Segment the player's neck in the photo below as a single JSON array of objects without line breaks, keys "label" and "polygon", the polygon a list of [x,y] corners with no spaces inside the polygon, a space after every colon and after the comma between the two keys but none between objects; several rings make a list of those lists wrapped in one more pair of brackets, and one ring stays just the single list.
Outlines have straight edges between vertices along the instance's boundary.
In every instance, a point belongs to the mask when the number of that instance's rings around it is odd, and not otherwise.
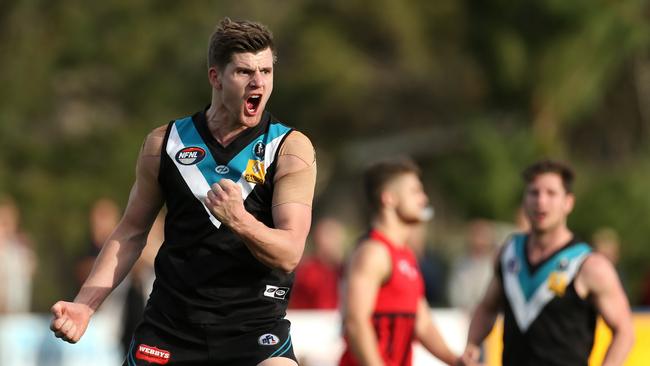
[{"label": "player's neck", "polygon": [[232,116],[223,105],[218,101],[213,100],[213,102],[206,112],[206,116],[207,126],[213,137],[224,147],[228,145],[235,140],[237,136],[247,129],[237,118]]},{"label": "player's neck", "polygon": [[372,225],[373,229],[377,230],[387,237],[392,243],[398,246],[405,245],[413,230],[413,226],[403,222],[393,215],[380,214],[373,221]]},{"label": "player's neck", "polygon": [[554,229],[546,231],[538,231],[532,230],[529,241],[530,245],[530,249],[540,253],[542,256],[545,254],[551,253],[565,245],[573,238],[573,234],[566,225],[561,225]]}]

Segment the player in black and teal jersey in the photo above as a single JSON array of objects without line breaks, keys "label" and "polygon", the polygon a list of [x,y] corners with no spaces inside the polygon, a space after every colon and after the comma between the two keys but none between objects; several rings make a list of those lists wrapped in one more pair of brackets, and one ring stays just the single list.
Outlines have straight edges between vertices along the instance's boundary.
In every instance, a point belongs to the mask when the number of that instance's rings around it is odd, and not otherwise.
[{"label": "player in black and teal jersey", "polygon": [[136,330],[124,365],[166,364],[171,365],[296,365],[288,324],[284,317],[293,281],[293,270],[300,260],[311,221],[311,209],[316,173],[314,150],[307,136],[279,122],[264,108],[272,92],[275,55],[271,34],[262,24],[224,19],[211,37],[208,55],[208,77],[213,90],[211,104],[204,110],[156,129],[146,139],[138,160],[136,178],[124,216],[114,233],[105,244],[90,275],[73,302],[58,302],[51,308],[54,315],[51,327],[58,337],[74,343],[83,335],[90,317],[108,295],[122,280],[139,256],[152,223],[162,206],[166,204],[165,240],[155,260],[156,280],[141,323]]},{"label": "player in black and teal jersey", "polygon": [[573,171],[562,163],[547,160],[533,164],[524,171],[523,176],[526,185],[523,198],[523,207],[532,227],[529,233],[513,235],[504,245],[498,259],[496,273],[482,301],[474,313],[470,326],[465,358],[478,359],[478,347],[491,329],[500,310],[504,311],[503,366],[587,366],[593,344],[597,314],[611,328],[613,337],[602,365],[622,365],[633,343],[633,331],[629,304],[613,265],[603,256],[592,251],[589,245],[577,239],[567,226],[567,217],[573,209],[575,198],[572,191]]}]

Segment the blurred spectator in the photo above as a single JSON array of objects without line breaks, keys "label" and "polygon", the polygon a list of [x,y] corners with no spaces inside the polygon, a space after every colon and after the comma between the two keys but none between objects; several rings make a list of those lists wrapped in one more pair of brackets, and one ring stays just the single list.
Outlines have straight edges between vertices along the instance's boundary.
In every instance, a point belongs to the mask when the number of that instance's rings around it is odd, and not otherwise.
[{"label": "blurred spectator", "polygon": [[618,234],[614,229],[605,227],[604,228],[600,228],[592,235],[592,244],[595,251],[602,254],[610,260],[616,268],[619,261],[620,247],[620,242]]},{"label": "blurred spectator", "polygon": [[430,306],[435,307],[440,307],[447,306],[446,292],[447,272],[447,267],[445,262],[440,255],[429,246],[427,240],[427,225],[423,223],[415,229],[409,243],[416,255],[425,286],[425,296]]},{"label": "blurred spectator", "polygon": [[[114,230],[117,225],[121,215],[121,210],[115,201],[107,198],[99,198],[91,206],[88,219],[89,231],[88,246],[77,261],[75,271],[77,289],[79,289],[89,275],[93,267],[95,261],[106,241]],[[115,339],[119,339],[124,324],[119,319],[123,319],[125,307],[125,301],[128,289],[128,281],[124,280],[106,299],[98,311],[104,314],[109,318],[117,320],[111,324],[109,332]]]},{"label": "blurred spectator", "polygon": [[517,210],[515,216],[515,226],[517,231],[523,233],[528,232],[530,229],[530,224],[529,220],[524,211],[523,206],[520,205]]},{"label": "blurred spectator", "polygon": [[489,221],[481,219],[477,219],[470,222],[467,233],[467,253],[456,260],[452,268],[449,285],[449,298],[451,306],[460,308],[469,312],[473,311],[475,307],[481,299],[489,283],[493,273],[494,261],[494,257],[493,253],[495,246],[494,231]]},{"label": "blurred spectator", "polygon": [[620,238],[617,232],[613,228],[603,227],[596,230],[592,236],[591,243],[595,252],[603,254],[607,258],[608,258],[615,268],[623,285],[625,292],[629,293],[625,283],[627,283],[625,274],[619,265],[620,253]]},{"label": "blurred spectator", "polygon": [[343,245],[345,234],[343,225],[337,220],[333,218],[324,218],[317,222],[312,233],[313,251],[312,255],[304,258],[295,273],[295,280],[289,305],[293,309],[337,309],[339,296],[338,286],[342,271]]},{"label": "blurred spectator", "polygon": [[101,250],[104,243],[113,231],[117,224],[120,218],[120,210],[117,204],[112,200],[105,198],[101,198],[94,202],[89,215],[90,234],[89,245],[86,251],[79,260],[76,267],[76,276],[78,287],[81,286],[90,273],[95,260]]},{"label": "blurred spectator", "polygon": [[31,243],[26,234],[20,232],[20,215],[19,210],[14,201],[8,197],[0,198],[0,314],[7,313],[28,312],[31,306],[32,280],[36,265],[36,257],[31,247]]}]

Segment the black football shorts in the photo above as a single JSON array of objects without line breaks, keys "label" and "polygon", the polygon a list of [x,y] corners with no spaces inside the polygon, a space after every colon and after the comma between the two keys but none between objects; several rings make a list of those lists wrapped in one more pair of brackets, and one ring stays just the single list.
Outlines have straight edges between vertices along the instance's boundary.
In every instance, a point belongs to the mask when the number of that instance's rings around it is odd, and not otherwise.
[{"label": "black football shorts", "polygon": [[238,332],[225,335],[220,325],[208,324],[182,325],[154,309],[148,308],[144,318],[135,331],[129,350],[122,366],[158,365],[181,366],[217,365],[240,366],[254,366],[268,358],[277,357],[284,357],[296,361],[289,332],[290,322],[285,319],[279,320],[266,329],[242,334]]}]

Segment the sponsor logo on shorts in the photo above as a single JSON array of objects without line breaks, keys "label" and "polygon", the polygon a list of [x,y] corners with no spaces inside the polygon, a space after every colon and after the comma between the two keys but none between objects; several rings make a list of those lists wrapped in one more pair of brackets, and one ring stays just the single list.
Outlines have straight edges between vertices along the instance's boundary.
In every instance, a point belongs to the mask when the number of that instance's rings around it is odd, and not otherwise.
[{"label": "sponsor logo on shorts", "polygon": [[175,158],[177,162],[183,165],[193,165],[199,163],[205,157],[206,153],[204,149],[200,147],[192,146],[194,147],[186,147],[180,150],[176,153]]},{"label": "sponsor logo on shorts", "polygon": [[215,168],[215,172],[222,175],[228,174],[230,170],[228,166],[224,165],[220,165]]},{"label": "sponsor logo on shorts", "polygon": [[289,288],[287,287],[279,287],[270,285],[266,285],[266,289],[264,293],[264,296],[273,298],[278,299],[285,299],[288,292],[289,292]]},{"label": "sponsor logo on shorts", "polygon": [[150,363],[159,364],[163,365],[168,363],[170,359],[171,355],[169,351],[160,349],[155,347],[143,344],[140,344],[137,348],[135,356],[138,359],[146,361]]},{"label": "sponsor logo on shorts", "polygon": [[268,333],[263,335],[258,338],[258,342],[260,345],[267,346],[272,346],[278,344],[280,340],[277,336],[273,334]]},{"label": "sponsor logo on shorts", "polygon": [[265,155],[265,144],[261,141],[257,141],[253,147],[253,152],[255,156],[261,159],[264,159]]}]

